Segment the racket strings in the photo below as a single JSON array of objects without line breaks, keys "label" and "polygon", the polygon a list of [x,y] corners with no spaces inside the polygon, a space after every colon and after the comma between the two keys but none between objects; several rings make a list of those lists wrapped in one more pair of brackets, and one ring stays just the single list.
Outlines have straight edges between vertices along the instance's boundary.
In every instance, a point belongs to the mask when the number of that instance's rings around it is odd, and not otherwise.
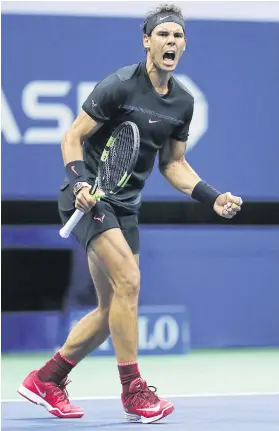
[{"label": "racket strings", "polygon": [[110,150],[108,157],[104,163],[102,163],[100,175],[100,184],[101,188],[105,193],[112,191],[123,177],[127,170],[131,162],[133,151],[134,140],[133,137],[133,133],[130,127],[125,127],[119,133],[113,146]]}]

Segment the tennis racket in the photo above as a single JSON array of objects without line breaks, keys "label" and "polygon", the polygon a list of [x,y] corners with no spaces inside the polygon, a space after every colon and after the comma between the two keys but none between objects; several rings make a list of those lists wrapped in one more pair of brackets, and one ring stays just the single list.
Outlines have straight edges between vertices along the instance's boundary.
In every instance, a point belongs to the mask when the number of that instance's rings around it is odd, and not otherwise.
[{"label": "tennis racket", "polygon": [[[106,196],[115,194],[125,187],[134,169],[139,153],[140,137],[138,128],[136,124],[130,121],[126,121],[119,125],[108,140],[101,156],[98,168],[97,176],[94,185],[90,191],[93,198],[99,200]],[[74,228],[85,213],[77,209],[59,232],[61,237],[68,238]]]}]

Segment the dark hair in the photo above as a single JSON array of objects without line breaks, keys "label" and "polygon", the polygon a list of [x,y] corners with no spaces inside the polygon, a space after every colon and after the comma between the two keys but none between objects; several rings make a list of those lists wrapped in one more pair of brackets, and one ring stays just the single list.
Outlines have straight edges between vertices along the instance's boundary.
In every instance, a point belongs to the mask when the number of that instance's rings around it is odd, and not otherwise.
[{"label": "dark hair", "polygon": [[152,17],[158,15],[158,14],[167,12],[167,13],[171,12],[177,15],[183,19],[183,16],[181,8],[173,4],[161,4],[152,11],[148,12],[145,18],[144,22],[142,26],[143,33],[145,34],[146,30],[147,21]]}]

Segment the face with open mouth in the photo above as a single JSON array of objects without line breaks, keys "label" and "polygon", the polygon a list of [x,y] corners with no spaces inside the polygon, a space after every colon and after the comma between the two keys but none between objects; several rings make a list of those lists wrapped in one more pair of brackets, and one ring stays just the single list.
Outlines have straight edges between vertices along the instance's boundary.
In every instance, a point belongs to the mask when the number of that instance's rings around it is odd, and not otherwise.
[{"label": "face with open mouth", "polygon": [[176,67],[180,59],[186,44],[185,37],[182,27],[176,23],[172,22],[167,22],[156,26],[152,32],[150,37],[145,35],[144,44],[148,48],[148,52],[151,57],[152,61],[160,70],[169,71],[173,71]]}]

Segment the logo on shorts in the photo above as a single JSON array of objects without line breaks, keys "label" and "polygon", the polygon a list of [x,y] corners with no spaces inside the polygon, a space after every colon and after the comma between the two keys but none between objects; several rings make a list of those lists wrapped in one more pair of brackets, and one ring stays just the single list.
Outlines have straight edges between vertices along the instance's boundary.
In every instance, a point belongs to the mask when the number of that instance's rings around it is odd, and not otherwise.
[{"label": "logo on shorts", "polygon": [[101,217],[99,217],[95,215],[93,218],[95,220],[97,220],[101,222],[102,224],[103,222],[105,217],[105,213],[104,215],[103,213]]}]

